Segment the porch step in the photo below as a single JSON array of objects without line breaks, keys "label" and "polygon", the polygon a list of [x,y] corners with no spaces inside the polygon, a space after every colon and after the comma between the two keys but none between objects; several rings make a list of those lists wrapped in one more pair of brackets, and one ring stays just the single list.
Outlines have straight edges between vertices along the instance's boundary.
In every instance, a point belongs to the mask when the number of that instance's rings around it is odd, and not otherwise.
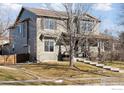
[{"label": "porch step", "polygon": [[90,61],[84,61],[84,63],[86,63],[90,64],[92,62]]},{"label": "porch step", "polygon": [[110,66],[103,66],[104,69],[111,70],[112,67]]},{"label": "porch step", "polygon": [[76,61],[83,62],[88,61],[88,60],[81,58],[76,58],[75,57]]},{"label": "porch step", "polygon": [[124,73],[124,70],[119,70],[120,73]]},{"label": "porch step", "polygon": [[120,69],[118,68],[111,68],[111,70],[115,72],[119,72]]},{"label": "porch step", "polygon": [[99,63],[96,62],[90,62],[90,64],[95,66]]},{"label": "porch step", "polygon": [[97,67],[102,67],[103,69],[104,65],[105,64],[96,64]]},{"label": "porch step", "polygon": [[84,59],[80,58],[76,58],[77,60],[77,61],[85,63],[91,65],[102,68],[108,70],[115,72],[117,72],[124,73],[124,70],[120,70],[119,68],[113,68],[113,67],[102,64],[97,63],[99,62],[94,62]]}]

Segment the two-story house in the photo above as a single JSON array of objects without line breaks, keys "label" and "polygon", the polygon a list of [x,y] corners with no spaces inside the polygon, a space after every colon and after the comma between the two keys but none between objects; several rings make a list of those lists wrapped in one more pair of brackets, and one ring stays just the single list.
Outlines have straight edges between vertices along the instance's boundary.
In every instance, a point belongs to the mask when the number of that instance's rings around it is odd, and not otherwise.
[{"label": "two-story house", "polygon": [[[67,17],[63,14],[60,15],[58,14],[62,12],[56,12],[48,10],[42,9],[26,8],[22,8],[19,14],[13,27],[10,28],[10,35],[12,39],[11,42],[11,53],[22,54],[29,54],[30,56],[30,60],[38,60],[42,61],[47,60],[58,60],[59,45],[57,43],[57,39],[61,34],[62,32],[66,32],[66,29],[62,27],[62,25],[57,24],[59,23],[63,24],[63,21],[66,20]],[[91,33],[96,36],[93,37],[100,39],[103,38],[100,36],[102,36],[99,31],[99,27],[100,21],[96,18],[88,14],[86,14],[85,16],[86,20],[88,17],[88,21],[90,19],[97,23]],[[93,46],[90,47],[90,50],[93,51],[98,54],[98,48],[99,46],[104,44],[102,41],[99,42]],[[65,51],[65,47],[63,46],[60,47],[62,48],[61,51],[63,52]],[[86,29],[89,30],[92,25],[88,26],[87,24]],[[102,46],[102,51],[104,51],[104,47]],[[84,20],[85,24],[86,24],[87,21]]]}]

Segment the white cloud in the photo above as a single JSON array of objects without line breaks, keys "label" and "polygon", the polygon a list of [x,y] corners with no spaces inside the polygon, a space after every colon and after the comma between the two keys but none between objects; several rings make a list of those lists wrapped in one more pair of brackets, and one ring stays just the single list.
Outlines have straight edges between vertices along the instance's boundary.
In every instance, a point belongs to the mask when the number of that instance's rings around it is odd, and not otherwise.
[{"label": "white cloud", "polygon": [[[103,21],[102,19],[101,26],[101,27],[104,32],[105,29],[111,29],[115,28],[115,24],[109,19],[104,19]],[[108,31],[110,32],[111,30]]]},{"label": "white cloud", "polygon": [[15,3],[11,4],[7,3],[9,4],[4,3],[6,4],[2,3],[0,5],[0,19],[4,21],[10,20],[12,23],[14,22],[22,6],[19,4],[13,4]]},{"label": "white cloud", "polygon": [[14,4],[8,3],[4,3],[6,4],[0,4],[0,8],[3,9],[8,10],[17,11],[23,6],[19,4],[15,4],[13,3]]},{"label": "white cloud", "polygon": [[105,19],[104,20],[103,19],[101,23],[101,27],[100,27],[102,32],[104,32],[107,28],[108,32],[107,33],[111,34],[115,36],[116,36],[120,33],[119,32],[123,31],[124,27],[122,26],[112,22],[113,21],[109,19]]},{"label": "white cloud", "polygon": [[103,11],[108,11],[112,10],[112,4],[110,3],[99,3],[97,4],[93,4],[92,9]]}]

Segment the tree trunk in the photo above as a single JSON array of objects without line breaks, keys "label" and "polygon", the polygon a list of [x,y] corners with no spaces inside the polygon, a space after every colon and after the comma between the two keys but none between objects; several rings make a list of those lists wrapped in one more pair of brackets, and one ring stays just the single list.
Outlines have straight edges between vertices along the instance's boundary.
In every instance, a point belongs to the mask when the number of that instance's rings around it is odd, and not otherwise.
[{"label": "tree trunk", "polygon": [[101,41],[98,40],[98,45],[99,43],[98,48],[98,61],[101,61]]},{"label": "tree trunk", "polygon": [[59,48],[58,55],[58,61],[62,61],[62,57],[61,48],[61,44],[59,44]]},{"label": "tree trunk", "polygon": [[74,66],[75,58],[74,54],[74,50],[71,50],[70,58],[70,62],[69,66],[72,67]]},{"label": "tree trunk", "polygon": [[69,66],[72,67],[74,66],[74,59],[73,61],[74,57],[74,50],[73,46],[74,48],[73,44],[72,35],[70,33],[70,62]]}]

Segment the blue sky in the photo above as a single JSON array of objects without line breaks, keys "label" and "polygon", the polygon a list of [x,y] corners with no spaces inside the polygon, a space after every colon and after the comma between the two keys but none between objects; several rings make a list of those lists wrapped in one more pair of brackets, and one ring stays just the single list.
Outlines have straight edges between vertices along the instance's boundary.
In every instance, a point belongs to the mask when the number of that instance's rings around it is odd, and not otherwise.
[{"label": "blue sky", "polygon": [[123,27],[121,26],[119,26],[119,18],[120,8],[120,4],[109,4],[104,6],[103,4],[103,6],[98,4],[94,7],[93,6],[92,13],[92,14],[99,18],[101,21],[100,31],[105,31],[103,30],[108,29],[109,33],[112,33],[113,35],[118,34],[118,32],[122,31]]},{"label": "blue sky", "polygon": [[[90,10],[87,12],[89,12],[94,16],[95,16],[101,20],[100,31],[102,32],[106,29],[108,29],[109,33],[112,33],[114,35],[118,33],[118,31],[121,31],[123,27],[118,25],[117,22],[118,24],[119,8],[120,4],[113,3],[115,4],[109,3],[110,4],[106,3],[99,3],[95,4],[96,3],[92,4],[91,5]],[[9,11],[9,17],[10,15],[12,19],[15,20],[22,6],[26,7],[41,8],[43,7],[43,4],[38,3],[32,4],[34,3],[25,3],[21,4],[21,3],[19,4],[0,4],[0,8],[2,8],[6,10],[6,9],[10,9],[12,11]],[[55,4],[58,5],[60,4]]]}]

